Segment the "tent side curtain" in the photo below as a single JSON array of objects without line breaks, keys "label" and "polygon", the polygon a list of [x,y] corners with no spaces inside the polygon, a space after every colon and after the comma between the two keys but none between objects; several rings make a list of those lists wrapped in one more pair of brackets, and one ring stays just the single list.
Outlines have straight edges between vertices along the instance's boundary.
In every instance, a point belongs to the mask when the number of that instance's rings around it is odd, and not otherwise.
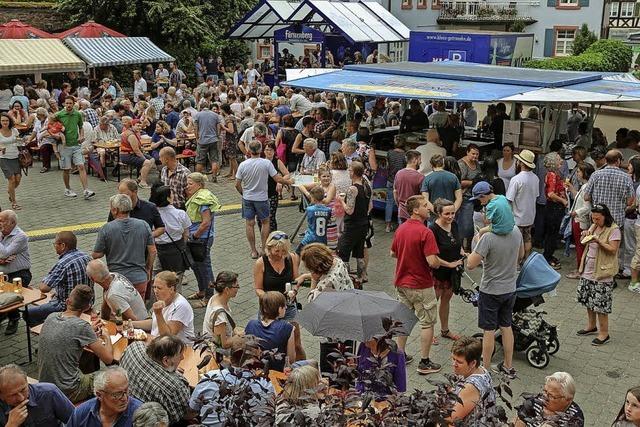
[{"label": "tent side curtain", "polygon": [[68,48],[59,39],[4,39],[0,41],[0,75],[13,75],[39,73],[56,73],[74,71],[84,71],[86,67],[85,63]]},{"label": "tent side curtain", "polygon": [[125,38],[67,38],[62,41],[81,58],[86,62],[89,68],[148,63],[167,62],[174,61],[175,59],[155,45],[146,37],[129,37]]}]

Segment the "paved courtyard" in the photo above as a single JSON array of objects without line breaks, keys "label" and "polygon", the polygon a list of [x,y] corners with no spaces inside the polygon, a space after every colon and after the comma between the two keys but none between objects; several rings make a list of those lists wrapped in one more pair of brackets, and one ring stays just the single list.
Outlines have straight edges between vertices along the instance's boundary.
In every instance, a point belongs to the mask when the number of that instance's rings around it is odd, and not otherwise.
[{"label": "paved courtyard", "polygon": [[[546,369],[538,370],[528,365],[523,354],[516,354],[514,363],[520,377],[511,383],[515,394],[514,404],[520,403],[519,394],[524,391],[536,392],[542,388],[545,375],[555,371],[568,371],[576,378],[578,388],[576,400],[584,409],[588,426],[610,426],[620,407],[627,389],[640,383],[640,296],[626,290],[626,280],[615,290],[614,311],[610,319],[611,342],[603,347],[592,347],[590,338],[577,337],[574,332],[584,326],[586,313],[574,300],[576,282],[563,279],[558,288],[557,296],[547,298],[547,303],[542,308],[549,313],[545,318],[558,326],[561,347]],[[30,247],[32,261],[33,285],[37,284],[56,260],[50,228],[67,226],[79,231],[79,249],[90,252],[95,241],[97,224],[108,216],[108,197],[115,193],[116,182],[103,183],[90,177],[90,186],[98,195],[91,200],[64,198],[61,173],[57,170],[44,174],[38,174],[39,167],[36,163],[17,191],[17,198],[23,209],[18,212],[19,226],[32,235]],[[237,297],[231,304],[235,320],[242,326],[256,314],[258,306],[252,283],[252,260],[245,240],[243,223],[239,215],[233,211],[240,198],[230,182],[207,185],[229,209],[215,221],[216,236],[213,252],[214,273],[224,269],[239,273],[241,287]],[[375,223],[376,232],[369,270],[370,281],[364,288],[393,293],[392,281],[395,263],[388,255],[392,234],[384,232],[384,222],[378,217]],[[0,364],[27,362],[27,343],[23,322],[17,334],[11,337],[4,336],[5,322],[0,327]],[[456,296],[452,302],[451,329],[461,335],[478,333],[476,309]],[[278,218],[281,229],[291,234],[302,216],[296,207],[281,207]],[[432,348],[432,359],[443,365],[443,372],[451,372],[449,360],[450,341],[441,339],[440,345]],[[415,362],[408,367],[409,388],[429,388],[426,378],[417,374]],[[303,330],[303,340],[309,357],[319,357],[319,338],[312,337]],[[418,354],[418,331],[416,329],[409,341],[409,354]],[[194,291],[196,287],[193,275],[188,273],[185,293]],[[196,329],[201,329],[205,309],[196,309]],[[32,363],[25,366],[31,376],[37,377],[36,365]],[[0,207],[9,207],[7,195],[0,195]],[[74,175],[71,186],[79,193],[79,179]],[[562,273],[566,273],[573,262],[566,260]],[[472,276],[477,280],[480,273],[475,271]],[[501,360],[501,353],[498,349],[496,360]],[[147,198],[148,189],[140,194]],[[33,345],[37,348],[37,336]],[[463,285],[470,287],[469,280]]]}]

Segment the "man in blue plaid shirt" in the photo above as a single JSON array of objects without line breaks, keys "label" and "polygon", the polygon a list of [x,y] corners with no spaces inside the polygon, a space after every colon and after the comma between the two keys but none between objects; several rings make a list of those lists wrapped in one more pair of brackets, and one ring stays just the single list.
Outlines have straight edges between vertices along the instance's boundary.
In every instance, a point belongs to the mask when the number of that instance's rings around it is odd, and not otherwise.
[{"label": "man in blue plaid shirt", "polygon": [[57,233],[54,243],[55,252],[59,255],[59,259],[42,281],[39,286],[40,291],[44,293],[54,290],[54,294],[50,301],[44,304],[38,306],[32,305],[28,306],[29,314],[30,326],[36,325],[44,322],[48,315],[55,312],[63,312],[66,308],[66,301],[71,291],[77,284],[93,285],[86,273],[87,265],[91,258],[87,253],[82,252],[77,249],[77,239],[73,232],[67,231]]}]

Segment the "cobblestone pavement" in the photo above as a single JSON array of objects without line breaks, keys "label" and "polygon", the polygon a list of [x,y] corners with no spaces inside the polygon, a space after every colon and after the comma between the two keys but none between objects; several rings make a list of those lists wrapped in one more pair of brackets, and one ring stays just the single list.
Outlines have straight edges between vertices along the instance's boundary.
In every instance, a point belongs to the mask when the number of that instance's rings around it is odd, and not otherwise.
[{"label": "cobblestone pavement", "polygon": [[[627,281],[623,281],[614,294],[614,311],[610,318],[611,343],[599,348],[591,346],[589,338],[577,337],[574,332],[584,326],[586,313],[574,300],[576,282],[563,279],[558,288],[558,296],[547,298],[547,303],[541,307],[548,312],[546,320],[558,325],[561,348],[544,370],[531,368],[521,352],[516,354],[514,363],[520,377],[511,384],[515,395],[514,403],[520,403],[519,394],[524,391],[536,391],[542,388],[545,376],[555,371],[567,371],[574,375],[578,386],[576,400],[582,406],[589,426],[609,426],[621,405],[627,388],[640,384],[640,323],[639,310],[640,296],[626,290]],[[116,184],[112,182],[104,183],[90,177],[90,187],[98,193],[92,200],[64,198],[61,173],[57,170],[39,175],[37,164],[24,179],[17,192],[19,202],[23,208],[18,214],[20,226],[26,231],[104,221],[108,210],[108,199],[115,191]],[[216,217],[216,238],[213,250],[213,265],[216,273],[223,268],[239,272],[241,288],[232,305],[234,316],[241,326],[257,313],[257,299],[252,289],[252,262],[245,239],[243,223],[237,212]],[[365,285],[365,289],[380,290],[393,294],[392,280],[395,262],[387,255],[393,234],[384,232],[384,223],[378,218],[375,223],[376,232],[369,270],[370,283]],[[5,322],[0,327],[0,365],[12,362],[25,363],[27,343],[23,322],[17,334],[11,337],[3,336]],[[30,245],[35,285],[56,261],[51,238],[36,238]],[[455,296],[451,311],[451,330],[461,334],[478,333],[476,309]],[[224,205],[238,204],[239,198],[231,183],[207,184]],[[291,234],[302,216],[295,207],[282,207],[278,216],[281,229]],[[439,339],[441,344],[432,348],[432,359],[443,365],[443,372],[451,372],[449,360],[450,340]],[[417,361],[408,367],[409,388],[429,388],[426,378],[415,373]],[[319,357],[319,339],[310,336],[303,329],[303,341],[309,357]],[[79,248],[90,252],[96,239],[95,231],[85,229],[79,237]],[[418,331],[414,330],[409,342],[409,354],[419,353]],[[185,293],[194,291],[196,287],[193,275],[188,273]],[[196,328],[201,329],[204,309],[196,309]],[[35,363],[25,365],[30,375],[37,377]],[[80,190],[78,176],[72,176],[72,186],[76,191]],[[9,206],[6,194],[0,194],[0,206]],[[563,275],[572,265],[571,258],[564,262]],[[499,362],[502,353],[499,348],[495,357]],[[471,275],[477,280],[480,274],[475,272]],[[140,193],[147,198],[148,189]],[[467,288],[471,285],[468,280],[463,283]],[[37,348],[37,336],[33,345]]]}]

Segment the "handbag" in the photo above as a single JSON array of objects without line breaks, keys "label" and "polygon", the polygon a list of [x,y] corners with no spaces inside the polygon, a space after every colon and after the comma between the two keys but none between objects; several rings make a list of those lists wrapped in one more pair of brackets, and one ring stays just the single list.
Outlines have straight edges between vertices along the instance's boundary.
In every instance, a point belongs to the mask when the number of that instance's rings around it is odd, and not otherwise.
[{"label": "handbag", "polygon": [[279,160],[286,164],[287,162],[287,145],[283,140],[276,148],[276,155]]},{"label": "handbag", "polygon": [[19,152],[18,159],[20,167],[27,176],[28,174],[28,168],[32,166],[33,164],[33,158],[31,154],[27,148],[22,148]]},{"label": "handbag", "polygon": [[185,269],[191,269],[192,267],[188,254],[179,246],[177,244],[174,240],[165,229],[165,234],[168,236],[172,243],[180,253],[183,259],[184,265],[185,265]]},{"label": "handbag", "polygon": [[186,243],[192,258],[194,262],[203,262],[206,257],[206,246],[208,242],[211,237],[210,234],[213,223],[213,213],[212,216],[210,226],[208,232],[208,237],[204,242],[199,239],[195,239],[189,238]]}]

